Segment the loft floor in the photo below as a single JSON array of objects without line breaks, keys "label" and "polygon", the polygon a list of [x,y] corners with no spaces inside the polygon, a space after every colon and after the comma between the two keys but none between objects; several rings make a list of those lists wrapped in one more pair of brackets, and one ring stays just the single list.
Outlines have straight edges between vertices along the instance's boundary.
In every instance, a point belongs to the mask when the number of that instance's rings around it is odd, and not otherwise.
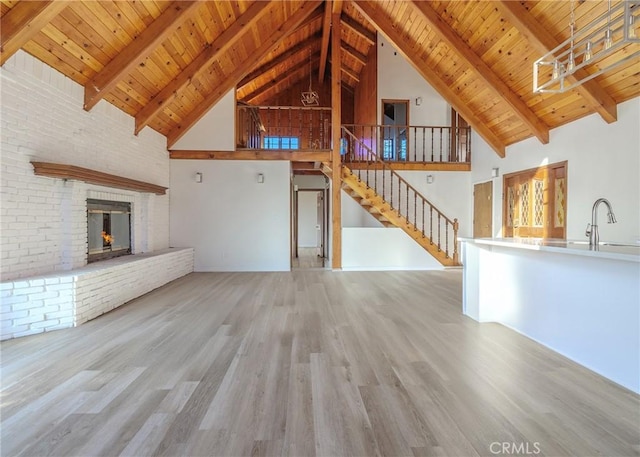
[{"label": "loft floor", "polygon": [[513,443],[539,455],[636,455],[640,447],[640,402],[639,397],[501,325],[477,323],[461,315],[461,270],[432,272],[358,272],[296,271],[289,273],[193,273],[79,327],[2,343],[2,455],[138,455],[290,455],[294,456],[377,455],[492,455],[497,443]]}]

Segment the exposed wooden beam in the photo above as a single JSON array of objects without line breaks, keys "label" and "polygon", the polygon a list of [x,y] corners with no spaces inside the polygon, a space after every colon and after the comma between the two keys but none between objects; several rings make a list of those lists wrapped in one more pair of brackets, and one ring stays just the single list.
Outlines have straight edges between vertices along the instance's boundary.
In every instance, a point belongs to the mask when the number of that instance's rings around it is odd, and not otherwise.
[{"label": "exposed wooden beam", "polygon": [[242,98],[242,101],[249,103],[254,99],[277,86],[291,79],[303,70],[308,69],[310,64],[314,69],[319,60],[320,53],[316,52],[311,57],[311,62],[305,61],[299,63],[293,67],[286,71],[286,73],[253,91],[253,92]]},{"label": "exposed wooden beam", "polygon": [[340,55],[341,23],[339,14],[333,14],[333,30],[331,44],[331,52],[335,62],[331,65],[332,123],[332,142],[331,165],[333,171],[331,179],[331,190],[332,198],[331,202],[332,224],[332,269],[342,269],[342,233],[341,210],[342,185],[341,160],[341,125],[342,121],[341,116],[342,112],[341,101],[342,97],[341,82],[341,62]]},{"label": "exposed wooden beam", "polygon": [[310,150],[306,151],[302,150],[292,151],[262,150],[252,151],[247,150],[241,151],[213,151],[191,150],[170,150],[170,159],[211,160],[287,160],[293,162],[327,162],[330,158],[330,152],[326,151]]},{"label": "exposed wooden beam", "polygon": [[363,38],[371,45],[375,44],[376,40],[376,33],[370,31],[363,26],[355,20],[345,14],[341,16],[341,23]]},{"label": "exposed wooden beam", "polygon": [[[520,2],[503,0],[497,3],[503,16],[512,24],[534,49],[543,56],[560,44],[553,37],[529,12]],[[590,80],[574,88],[586,101],[590,108],[594,109],[608,124],[617,121],[617,106],[615,100],[607,94],[597,81]],[[566,77],[571,85],[588,74],[585,69],[579,69],[573,74]]]},{"label": "exposed wooden beam", "polygon": [[240,17],[224,31],[207,47],[179,74],[152,99],[135,117],[135,134],[139,133],[152,119],[174,100],[181,91],[194,79],[207,70],[214,60],[235,45],[256,22],[270,11],[274,5],[270,2],[257,1],[250,6],[241,17]]},{"label": "exposed wooden beam", "polygon": [[358,74],[353,70],[343,65],[341,67],[341,71],[351,78],[355,80],[356,82],[360,82],[360,79]]},{"label": "exposed wooden beam", "polygon": [[318,33],[288,49],[277,57],[254,70],[242,79],[238,84],[237,89],[239,90],[247,84],[283,63],[287,61],[292,57],[302,51],[314,45],[322,35]]},{"label": "exposed wooden beam", "polygon": [[351,93],[351,94],[355,94],[355,87],[353,87],[343,81],[342,84],[342,89],[347,91]]},{"label": "exposed wooden beam", "polygon": [[[243,78],[254,65],[256,61],[261,61],[270,52],[293,30],[312,13],[322,0],[308,0],[301,3],[297,10],[283,23],[276,29],[272,31],[268,39],[261,43],[256,50],[230,72],[224,81],[219,84],[214,91],[207,95],[204,100],[181,121],[167,136],[168,146],[173,146],[199,119]],[[268,4],[278,6],[278,2],[269,2]]]},{"label": "exposed wooden beam", "polygon": [[320,171],[316,164],[318,164],[318,162],[313,162],[309,161],[311,162],[298,162],[292,163],[292,170],[296,171],[305,170],[315,170]]},{"label": "exposed wooden beam", "polygon": [[332,10],[332,14],[337,14],[339,18],[342,12],[343,1],[341,0],[333,0]]},{"label": "exposed wooden beam", "polygon": [[332,10],[331,5],[331,0],[325,0],[325,9],[323,19],[322,31],[321,48],[320,63],[318,80],[321,85],[324,80],[324,75],[326,71],[326,65],[328,56],[329,42],[331,30],[331,14]]},{"label": "exposed wooden beam", "polygon": [[324,10],[323,5],[319,5],[311,14],[308,18],[299,25],[292,33],[294,33],[307,26],[311,23],[322,18],[324,14]]},{"label": "exposed wooden beam", "polygon": [[379,30],[414,67],[430,85],[436,89],[440,94],[478,133],[496,152],[499,156],[504,157],[506,146],[482,121],[441,77],[434,72],[423,60],[416,58],[413,44],[407,36],[401,32],[396,19],[390,16],[373,1],[352,1],[353,5]]},{"label": "exposed wooden beam", "polygon": [[353,57],[359,62],[363,65],[366,65],[368,61],[367,56],[356,49],[347,43],[343,41],[341,41],[341,49]]},{"label": "exposed wooden beam", "polygon": [[[346,66],[341,64],[340,71],[356,81],[357,82],[361,81],[360,80],[359,76],[356,71]],[[330,62],[333,66],[333,59],[331,59]]]},{"label": "exposed wooden beam", "polygon": [[304,175],[321,176],[325,176],[323,172],[320,170],[308,170],[305,169],[301,170],[293,170],[293,174],[296,175]]},{"label": "exposed wooden beam", "polygon": [[440,16],[427,2],[412,0],[413,5],[434,32],[455,52],[462,58],[463,62],[472,69],[479,78],[483,80],[487,87],[506,102],[519,119],[528,127],[530,131],[542,143],[546,145],[549,141],[549,127],[540,119],[536,115],[516,93],[512,91],[509,87],[474,51]]},{"label": "exposed wooden beam", "polygon": [[71,2],[57,0],[59,1],[22,1],[18,3],[0,19],[0,65],[2,65],[14,54],[28,42],[36,36],[48,23],[65,9]]},{"label": "exposed wooden beam", "polygon": [[178,29],[195,9],[201,5],[196,1],[176,1],[168,8],[138,36],[85,85],[84,96],[84,109],[89,111],[130,72],[154,51],[158,46]]}]

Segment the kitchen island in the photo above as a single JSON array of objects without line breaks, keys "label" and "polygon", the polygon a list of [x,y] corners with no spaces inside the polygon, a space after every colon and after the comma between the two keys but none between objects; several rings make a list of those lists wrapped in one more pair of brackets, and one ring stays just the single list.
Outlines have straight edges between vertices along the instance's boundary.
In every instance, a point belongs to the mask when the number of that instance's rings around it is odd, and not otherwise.
[{"label": "kitchen island", "polygon": [[480,322],[497,322],[515,330],[558,352],[584,366],[635,392],[640,394],[640,245],[617,243],[602,243],[595,249],[585,241],[546,240],[526,238],[500,239],[461,239],[461,258],[464,266],[463,285],[463,313]]}]

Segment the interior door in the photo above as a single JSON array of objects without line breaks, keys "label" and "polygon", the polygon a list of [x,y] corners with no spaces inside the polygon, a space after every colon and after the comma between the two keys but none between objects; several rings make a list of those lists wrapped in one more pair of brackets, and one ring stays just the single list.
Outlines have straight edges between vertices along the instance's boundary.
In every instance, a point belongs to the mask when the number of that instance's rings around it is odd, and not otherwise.
[{"label": "interior door", "polygon": [[408,160],[409,154],[409,140],[408,136],[409,114],[409,100],[382,100],[382,123],[383,125],[381,135],[381,156],[383,160],[390,161],[404,161]]},{"label": "interior door", "polygon": [[317,245],[316,245],[318,249],[317,253],[320,257],[324,257],[323,252],[324,252],[323,241],[324,213],[323,202],[324,198],[323,197],[324,191],[318,191],[316,194],[316,231]]},{"label": "interior door", "polygon": [[503,232],[505,237],[566,238],[567,162],[562,162],[515,173],[504,176],[503,217]]},{"label": "interior door", "polygon": [[493,186],[491,181],[474,185],[474,205],[473,228],[473,238],[489,238],[493,236],[492,221],[492,214]]}]

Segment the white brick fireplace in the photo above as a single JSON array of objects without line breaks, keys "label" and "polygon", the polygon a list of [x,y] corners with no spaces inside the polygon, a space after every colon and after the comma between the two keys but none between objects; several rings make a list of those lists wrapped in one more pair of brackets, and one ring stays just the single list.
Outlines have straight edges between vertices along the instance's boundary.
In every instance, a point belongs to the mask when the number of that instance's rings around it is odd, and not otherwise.
[{"label": "white brick fireplace", "polygon": [[[25,335],[79,324],[193,270],[193,250],[169,249],[169,196],[104,187],[78,181],[36,176],[31,161],[68,164],[167,187],[169,183],[169,159],[164,137],[148,128],[134,136],[134,119],[103,100],[90,113],[83,110],[83,87],[20,50],[0,68],[1,175],[0,226],[0,289],[2,304],[2,339]],[[132,255],[87,265],[87,198],[131,203]]]}]

